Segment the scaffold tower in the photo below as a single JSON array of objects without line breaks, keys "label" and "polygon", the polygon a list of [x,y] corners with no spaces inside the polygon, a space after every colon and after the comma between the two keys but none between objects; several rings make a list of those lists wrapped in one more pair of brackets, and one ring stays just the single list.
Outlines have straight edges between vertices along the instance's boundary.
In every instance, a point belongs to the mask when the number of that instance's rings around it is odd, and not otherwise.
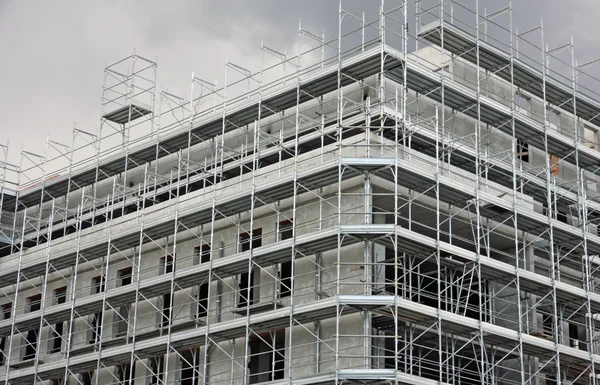
[{"label": "scaffold tower", "polygon": [[47,137],[43,155],[20,149],[18,164],[11,164],[12,144],[0,144],[0,376],[6,385],[393,384],[600,385],[600,283],[600,99],[595,58],[578,61],[572,36],[554,48],[544,38],[544,20],[520,30],[513,22],[513,0],[495,2],[499,9],[482,9],[478,0],[383,0],[363,6],[379,8],[374,20],[350,12],[339,2],[337,37],[298,26],[296,47],[269,47],[268,38],[260,42],[260,68],[224,59],[224,82],[208,80],[199,67],[191,72],[188,95],[177,95],[157,87],[157,62],[135,53],[105,68],[99,125],[95,133],[74,127],[68,145]]}]

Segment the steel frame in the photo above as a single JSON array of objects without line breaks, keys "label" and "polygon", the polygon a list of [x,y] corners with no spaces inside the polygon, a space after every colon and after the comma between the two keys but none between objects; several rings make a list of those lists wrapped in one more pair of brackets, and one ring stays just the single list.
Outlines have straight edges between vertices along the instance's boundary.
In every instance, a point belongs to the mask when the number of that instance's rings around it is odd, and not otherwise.
[{"label": "steel frame", "polygon": [[[600,358],[595,320],[600,308],[598,257],[600,253],[598,183],[600,107],[591,88],[595,59],[578,64],[573,40],[551,49],[544,38],[544,23],[521,32],[513,24],[513,1],[495,11],[480,10],[479,1],[433,0],[399,0],[390,6],[381,0],[378,16],[369,22],[338,5],[338,36],[331,40],[298,26],[297,55],[269,47],[262,41],[259,71],[225,60],[223,85],[191,75],[189,99],[156,89],[157,63],[135,54],[105,68],[101,121],[97,135],[74,127],[69,145],[46,138],[44,155],[21,150],[19,166],[9,163],[8,144],[0,146],[0,239],[4,256],[0,262],[0,303],[3,307],[0,332],[5,384],[133,384],[134,380],[152,384],[299,383],[489,384],[597,383]],[[268,369],[257,369],[258,346],[268,350]],[[408,28],[413,3],[416,31]],[[540,44],[526,39],[536,33]]]}]

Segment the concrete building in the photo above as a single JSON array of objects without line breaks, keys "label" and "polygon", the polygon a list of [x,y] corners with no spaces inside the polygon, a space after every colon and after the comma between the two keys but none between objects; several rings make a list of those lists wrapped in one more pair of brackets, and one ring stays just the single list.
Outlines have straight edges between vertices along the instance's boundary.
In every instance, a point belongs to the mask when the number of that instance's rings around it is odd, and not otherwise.
[{"label": "concrete building", "polygon": [[[255,72],[227,61],[224,86],[192,76],[190,99],[156,90],[156,63],[136,54],[105,68],[101,121],[97,134],[74,129],[70,146],[48,139],[44,155],[22,152],[19,166],[2,162],[0,185],[0,324],[1,376],[7,384],[155,385],[246,384],[598,384],[600,363],[597,316],[600,312],[600,238],[596,229],[600,215],[598,131],[600,127],[600,106],[583,80],[587,64],[576,65],[573,42],[557,49],[545,48],[542,25],[520,33],[513,28],[511,6],[480,16],[458,2],[435,3],[417,0],[383,5],[378,20],[368,21],[339,8],[339,37],[330,41],[301,28],[296,56],[261,45],[261,69]],[[571,63],[571,78],[549,67],[554,62]],[[416,32],[408,25],[411,12],[416,13]]]}]

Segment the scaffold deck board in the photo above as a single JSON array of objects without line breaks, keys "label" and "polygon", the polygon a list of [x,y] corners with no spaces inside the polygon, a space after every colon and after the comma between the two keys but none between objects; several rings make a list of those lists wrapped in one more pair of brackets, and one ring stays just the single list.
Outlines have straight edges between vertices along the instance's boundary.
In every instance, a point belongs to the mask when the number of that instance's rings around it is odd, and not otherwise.
[{"label": "scaffold deck board", "polygon": [[[438,46],[442,44],[441,38],[443,29],[444,42],[444,49],[457,55],[467,60],[473,64],[477,64],[477,53],[475,47],[479,46],[479,65],[483,68],[494,73],[509,83],[511,82],[511,76],[510,63],[513,62],[514,85],[525,90],[540,98],[544,98],[543,75],[541,71],[506,53],[481,40],[477,41],[476,37],[449,23],[442,23],[438,20],[421,27],[418,35],[423,38]],[[546,76],[545,81],[546,100],[555,105],[560,105],[561,108],[573,113],[573,102],[567,102],[573,99],[574,94],[570,79],[566,79],[568,83],[561,82],[554,78]],[[600,104],[580,92],[576,92],[576,103],[577,115],[583,119],[589,120],[596,125],[600,125],[600,117],[598,113],[600,109]]]}]

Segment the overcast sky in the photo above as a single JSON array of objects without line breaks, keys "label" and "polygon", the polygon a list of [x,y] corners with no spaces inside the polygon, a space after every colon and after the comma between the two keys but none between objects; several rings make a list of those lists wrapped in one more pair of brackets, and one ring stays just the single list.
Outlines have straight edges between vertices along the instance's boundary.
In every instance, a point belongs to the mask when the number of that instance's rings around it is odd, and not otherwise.
[{"label": "overcast sky", "polygon": [[[43,154],[47,133],[53,140],[69,144],[74,121],[79,128],[96,133],[99,125],[101,89],[105,62],[111,63],[130,54],[134,47],[139,55],[158,60],[158,79],[162,88],[188,98],[191,69],[204,79],[223,79],[225,55],[238,64],[257,70],[261,37],[271,47],[282,51],[284,46],[293,47],[297,38],[298,19],[302,19],[303,27],[315,33],[324,31],[327,39],[337,36],[337,0],[290,0],[150,1],[116,0],[98,1],[56,0],[0,0],[0,144],[10,140],[11,162],[18,162],[22,142],[26,151]],[[600,12],[600,0],[513,0],[515,26],[524,30],[539,24],[539,18],[544,17],[548,44],[556,46],[568,42],[572,33],[576,43],[576,53],[580,63],[600,56],[600,25],[595,18]],[[344,0],[343,8],[358,15],[365,10],[368,19],[376,16],[380,2],[376,0],[353,1]],[[509,4],[500,0],[481,0],[481,9],[495,10]],[[401,4],[398,0],[386,0],[386,9]],[[465,0],[461,2],[474,8],[475,0]],[[409,7],[414,8],[414,0],[409,0]]]}]

